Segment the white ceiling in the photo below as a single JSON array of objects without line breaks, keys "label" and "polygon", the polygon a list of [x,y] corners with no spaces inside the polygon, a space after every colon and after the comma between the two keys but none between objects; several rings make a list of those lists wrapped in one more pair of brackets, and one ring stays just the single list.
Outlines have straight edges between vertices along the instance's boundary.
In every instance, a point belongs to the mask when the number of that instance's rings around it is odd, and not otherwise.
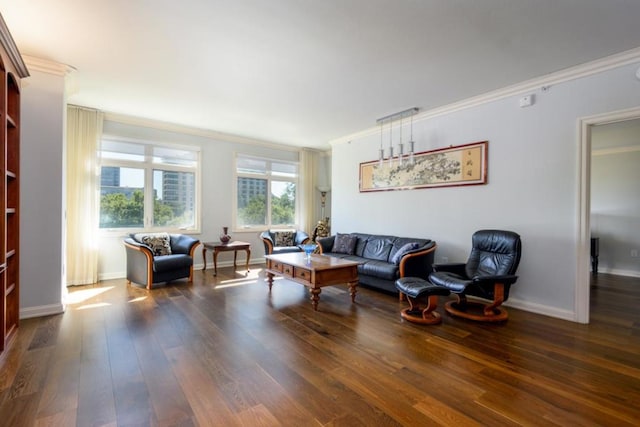
[{"label": "white ceiling", "polygon": [[377,118],[415,106],[427,110],[640,46],[640,1],[630,0],[185,0],[0,0],[0,10],[22,54],[70,65],[77,70],[71,74],[69,102],[113,112],[228,133],[272,142],[325,149],[330,141],[374,126]]}]

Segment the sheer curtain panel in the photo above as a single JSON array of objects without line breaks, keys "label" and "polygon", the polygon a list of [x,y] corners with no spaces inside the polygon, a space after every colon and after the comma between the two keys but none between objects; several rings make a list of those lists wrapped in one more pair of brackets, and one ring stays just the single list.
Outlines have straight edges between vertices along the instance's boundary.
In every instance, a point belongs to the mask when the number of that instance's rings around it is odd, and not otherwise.
[{"label": "sheer curtain panel", "polygon": [[97,156],[98,146],[102,133],[103,113],[95,110],[72,106],[68,106],[67,114],[66,201],[66,267],[67,285],[80,285],[96,283],[98,278],[98,250],[99,184],[99,160]]}]

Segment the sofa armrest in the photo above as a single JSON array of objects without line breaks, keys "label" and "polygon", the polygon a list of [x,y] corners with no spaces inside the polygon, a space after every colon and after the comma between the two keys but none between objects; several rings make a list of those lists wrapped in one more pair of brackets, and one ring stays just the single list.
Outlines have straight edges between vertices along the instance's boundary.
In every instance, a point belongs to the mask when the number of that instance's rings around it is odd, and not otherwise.
[{"label": "sofa armrest", "polygon": [[316,240],[316,242],[319,246],[320,254],[331,252],[332,249],[334,244],[335,236],[330,236],[328,237],[320,238]]},{"label": "sofa armrest", "polygon": [[148,246],[137,241],[132,238],[124,238],[124,244],[126,252],[127,266],[127,270],[126,277],[129,283],[132,282],[143,284],[149,289],[151,288],[153,275],[153,252]]},{"label": "sofa armrest", "polygon": [[419,277],[426,280],[431,272],[434,259],[435,251],[437,247],[436,243],[432,241],[424,247],[415,251],[405,254],[401,259],[399,265],[399,271],[400,277]]},{"label": "sofa armrest", "polygon": [[273,252],[274,242],[268,230],[267,230],[260,233],[260,237],[263,242],[264,246],[264,251],[265,255],[272,254]]}]

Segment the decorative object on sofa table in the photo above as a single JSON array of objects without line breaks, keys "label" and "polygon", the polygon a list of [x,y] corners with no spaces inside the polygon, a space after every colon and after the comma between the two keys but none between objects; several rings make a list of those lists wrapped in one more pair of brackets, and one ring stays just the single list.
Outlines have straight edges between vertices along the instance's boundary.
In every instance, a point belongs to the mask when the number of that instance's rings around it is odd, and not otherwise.
[{"label": "decorative object on sofa table", "polygon": [[311,254],[317,249],[318,245],[314,244],[304,244],[299,247],[305,252],[306,256],[306,260],[309,261],[311,260]]},{"label": "decorative object on sofa table", "polygon": [[413,189],[452,186],[478,185],[487,183],[487,175],[488,141],[474,143],[433,150],[415,154],[413,163],[405,162],[404,164],[391,167],[380,167],[378,161],[372,161],[360,163],[360,177],[359,188],[360,192]]},{"label": "decorative object on sofa table", "polygon": [[223,232],[220,236],[220,241],[223,243],[227,243],[231,240],[231,236],[228,233],[228,227],[223,227]]}]

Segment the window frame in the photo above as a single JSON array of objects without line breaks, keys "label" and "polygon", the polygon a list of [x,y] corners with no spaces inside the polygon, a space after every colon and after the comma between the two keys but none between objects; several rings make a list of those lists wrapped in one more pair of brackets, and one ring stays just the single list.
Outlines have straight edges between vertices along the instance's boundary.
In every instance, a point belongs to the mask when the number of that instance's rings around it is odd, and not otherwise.
[{"label": "window frame", "polygon": [[[117,227],[101,228],[99,224],[97,225],[100,232],[104,235],[121,235],[122,233],[155,232],[163,231],[171,233],[188,234],[201,234],[201,208],[202,204],[201,183],[202,151],[200,146],[172,143],[161,143],[103,134],[97,152],[100,176],[103,167],[114,167],[140,169],[144,170],[144,184],[143,227]],[[153,225],[153,213],[154,209],[153,188],[154,170],[177,172],[183,172],[194,173],[194,223],[192,227],[186,228],[162,226]],[[139,145],[144,147],[144,161],[133,160],[101,158],[103,140]],[[153,148],[161,148],[190,151],[195,154],[195,167],[153,162]],[[97,181],[98,206],[99,212],[101,208],[101,181],[100,177]]]},{"label": "window frame", "polygon": [[[257,155],[234,152],[233,175],[233,184],[232,199],[233,197],[232,226],[234,232],[247,232],[254,231],[259,232],[270,229],[299,229],[301,212],[300,191],[300,161],[284,160]],[[238,223],[238,177],[262,179],[267,180],[267,191],[266,224],[250,226],[240,226]],[[292,182],[295,186],[295,202],[294,223],[285,225],[281,224],[272,224],[271,186],[273,181],[282,182]],[[238,173],[238,159],[251,159],[267,162],[266,172],[264,174],[256,173]],[[296,172],[294,177],[290,177],[279,175],[274,175],[272,165],[274,163],[287,164],[295,166]]]}]

